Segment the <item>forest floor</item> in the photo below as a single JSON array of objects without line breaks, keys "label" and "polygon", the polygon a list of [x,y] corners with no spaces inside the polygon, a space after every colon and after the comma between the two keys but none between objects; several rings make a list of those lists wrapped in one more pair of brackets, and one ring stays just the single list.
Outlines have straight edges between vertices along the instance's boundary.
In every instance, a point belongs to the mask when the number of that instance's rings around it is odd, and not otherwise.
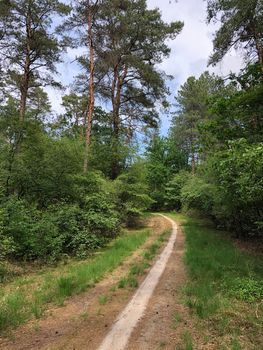
[{"label": "forest floor", "polygon": [[[262,342],[262,305],[256,302],[238,301],[232,295],[226,297],[219,281],[219,287],[213,293],[210,287],[217,284],[218,274],[211,274],[211,267],[224,270],[224,266],[217,266],[223,253],[229,271],[235,276],[237,272],[231,264],[232,253],[235,258],[235,266],[249,266],[251,275],[255,268],[250,257],[240,255],[240,260],[236,261],[238,248],[229,248],[227,237],[219,240],[226,242],[221,247],[218,238],[211,228],[206,228],[202,222],[190,220],[183,216],[169,215],[179,223],[175,244],[164,270],[144,312],[130,334],[127,350],[156,350],[160,349],[175,350],[208,349],[206,350],[227,349],[235,350],[242,349],[261,349]],[[25,350],[29,349],[60,350],[96,350],[118,322],[118,317],[145,282],[150,272],[158,263],[159,256],[163,252],[171,233],[171,222],[160,216],[154,216],[149,221],[148,226],[152,233],[142,245],[131,254],[116,268],[93,287],[87,291],[66,299],[62,307],[50,305],[41,318],[32,320],[5,335],[0,341],[0,350]],[[193,256],[195,267],[207,276],[204,280],[193,276],[191,263],[187,255],[190,251]],[[211,260],[211,264],[206,264],[207,271],[194,254],[199,254],[204,261]],[[205,255],[207,247],[211,248],[211,258]],[[205,244],[199,236],[201,230],[206,239]],[[190,242],[189,235],[200,241]],[[218,256],[217,265],[213,260],[213,255]],[[215,241],[218,250],[209,244]],[[261,274],[262,268],[258,266],[257,274]],[[204,289],[208,295],[201,294]],[[256,290],[252,288],[252,296]],[[195,245],[196,251],[191,250]]]}]

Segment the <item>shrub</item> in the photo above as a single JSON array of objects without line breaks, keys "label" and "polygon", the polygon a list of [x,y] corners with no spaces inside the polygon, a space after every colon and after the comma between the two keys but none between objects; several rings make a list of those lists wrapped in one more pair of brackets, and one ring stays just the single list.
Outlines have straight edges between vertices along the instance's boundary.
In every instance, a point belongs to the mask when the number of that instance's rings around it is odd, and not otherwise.
[{"label": "shrub", "polygon": [[74,250],[75,255],[80,259],[86,258],[89,254],[89,253],[102,247],[107,243],[109,239],[103,236],[99,236],[94,234],[92,234],[88,231],[81,231],[74,237],[73,238],[72,243],[71,243]]},{"label": "shrub", "polygon": [[7,201],[3,204],[2,209],[5,214],[3,218],[2,224],[3,236],[5,240],[13,242],[12,243],[13,258],[29,258],[33,250],[34,238],[32,229],[34,224],[37,213],[36,209],[27,205],[25,201],[18,199],[14,196]]},{"label": "shrub", "polygon": [[[4,209],[2,207],[0,210],[0,263],[11,255],[14,251],[14,243],[12,237],[9,237],[4,234],[4,222],[5,216],[6,214]],[[1,269],[1,265],[0,267]]]},{"label": "shrub", "polygon": [[218,225],[232,231],[236,232],[237,236],[242,237],[257,236],[262,235],[262,229],[263,225],[262,220],[263,214],[262,210],[263,202],[263,181],[262,177],[263,169],[263,144],[258,144],[250,145],[243,139],[229,143],[229,149],[218,152],[212,157],[201,167],[196,175],[190,177],[183,187],[181,192],[183,204],[188,208],[192,208],[200,210],[205,214],[213,218]]},{"label": "shrub", "polygon": [[182,202],[186,209],[195,209],[199,210],[203,212],[207,215],[212,215],[213,204],[214,190],[215,190],[213,185],[206,182],[203,178],[192,175],[183,187],[181,193],[182,198]]},{"label": "shrub", "polygon": [[174,210],[174,209],[178,211],[182,208],[182,189],[186,184],[190,177],[191,176],[189,172],[182,170],[171,179],[168,183],[165,189],[165,207],[169,210]]},{"label": "shrub", "polygon": [[152,205],[154,201],[149,195],[149,190],[146,183],[146,175],[143,170],[143,164],[136,164],[127,171],[128,172],[121,174],[115,182],[115,186],[118,199],[118,205],[120,212],[122,216],[122,220],[129,226],[136,225],[137,221],[143,213],[145,211]]}]

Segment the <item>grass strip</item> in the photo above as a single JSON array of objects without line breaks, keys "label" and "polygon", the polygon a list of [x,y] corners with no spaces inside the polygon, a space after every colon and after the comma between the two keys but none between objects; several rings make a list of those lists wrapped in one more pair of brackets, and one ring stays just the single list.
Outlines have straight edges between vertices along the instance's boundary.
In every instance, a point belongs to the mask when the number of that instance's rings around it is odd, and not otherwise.
[{"label": "grass strip", "polygon": [[138,282],[137,277],[145,274],[147,269],[150,267],[150,262],[152,261],[159,251],[159,250],[163,243],[171,233],[171,230],[165,230],[150,246],[143,251],[141,260],[131,265],[129,272],[127,276],[120,279],[118,283],[118,288],[123,288],[127,287],[136,288],[138,287]]},{"label": "grass strip", "polygon": [[91,287],[108,273],[121,264],[123,260],[142,245],[150,235],[151,231],[146,229],[122,235],[115,240],[103,251],[98,255],[88,261],[82,262],[67,269],[69,270],[61,275],[57,273],[55,276],[49,273],[41,275],[41,282],[37,286],[29,284],[18,285],[15,290],[3,295],[0,301],[0,333],[11,327],[16,327],[21,324],[34,317],[40,319],[48,303],[54,303],[62,305],[66,298],[86,290]]},{"label": "grass strip", "polygon": [[263,315],[263,265],[262,256],[242,251],[236,247],[227,233],[216,230],[211,224],[204,220],[196,219],[181,215],[171,215],[170,216],[181,223],[186,236],[186,246],[185,261],[189,274],[189,280],[183,291],[185,302],[191,313],[197,315],[201,323],[208,327],[210,334],[216,334],[220,349],[252,348],[263,343],[262,335]]}]

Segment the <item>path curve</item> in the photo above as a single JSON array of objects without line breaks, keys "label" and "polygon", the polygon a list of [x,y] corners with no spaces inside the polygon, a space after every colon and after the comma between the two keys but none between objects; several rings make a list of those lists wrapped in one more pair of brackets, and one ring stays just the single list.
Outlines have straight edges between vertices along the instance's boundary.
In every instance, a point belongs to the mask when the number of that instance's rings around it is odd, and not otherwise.
[{"label": "path curve", "polygon": [[131,334],[136,325],[143,315],[146,309],[148,303],[164,271],[169,258],[172,253],[176,239],[178,227],[176,223],[172,219],[160,214],[172,224],[172,233],[167,245],[166,246],[156,262],[139,288],[124,310],[120,313],[110,331],[98,349],[99,350],[124,350],[128,342]]}]

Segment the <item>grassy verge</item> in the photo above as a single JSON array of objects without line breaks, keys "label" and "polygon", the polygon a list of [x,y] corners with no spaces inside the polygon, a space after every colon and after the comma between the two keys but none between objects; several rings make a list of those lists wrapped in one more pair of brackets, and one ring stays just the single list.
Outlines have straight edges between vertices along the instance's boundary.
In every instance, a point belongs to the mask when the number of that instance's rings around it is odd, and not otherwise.
[{"label": "grassy verge", "polygon": [[11,327],[15,327],[23,323],[32,318],[40,318],[42,315],[48,303],[55,303],[61,306],[66,298],[86,290],[91,287],[108,273],[121,264],[123,260],[144,243],[151,233],[148,229],[143,229],[138,231],[134,231],[127,233],[113,241],[108,247],[92,258],[86,261],[78,262],[46,272],[42,271],[41,275],[20,278],[12,283],[5,286],[0,293],[0,333]]},{"label": "grassy verge", "polygon": [[150,262],[152,261],[159,251],[164,242],[169,236],[172,232],[170,230],[166,230],[150,245],[144,250],[139,261],[136,262],[131,265],[130,268],[129,272],[126,277],[121,278],[119,282],[118,283],[118,288],[124,288],[128,286],[128,287],[135,288],[138,286],[138,277],[144,275],[149,267],[150,267]]},{"label": "grassy verge", "polygon": [[201,220],[189,218],[181,215],[169,215],[181,223],[186,237],[186,246],[185,261],[189,274],[189,281],[183,291],[185,302],[191,312],[197,316],[199,325],[208,331],[205,337],[207,344],[211,341],[217,344],[217,349],[259,349],[263,342],[263,271],[263,264],[262,257],[243,252],[236,248],[227,234],[216,230],[207,222]]}]

